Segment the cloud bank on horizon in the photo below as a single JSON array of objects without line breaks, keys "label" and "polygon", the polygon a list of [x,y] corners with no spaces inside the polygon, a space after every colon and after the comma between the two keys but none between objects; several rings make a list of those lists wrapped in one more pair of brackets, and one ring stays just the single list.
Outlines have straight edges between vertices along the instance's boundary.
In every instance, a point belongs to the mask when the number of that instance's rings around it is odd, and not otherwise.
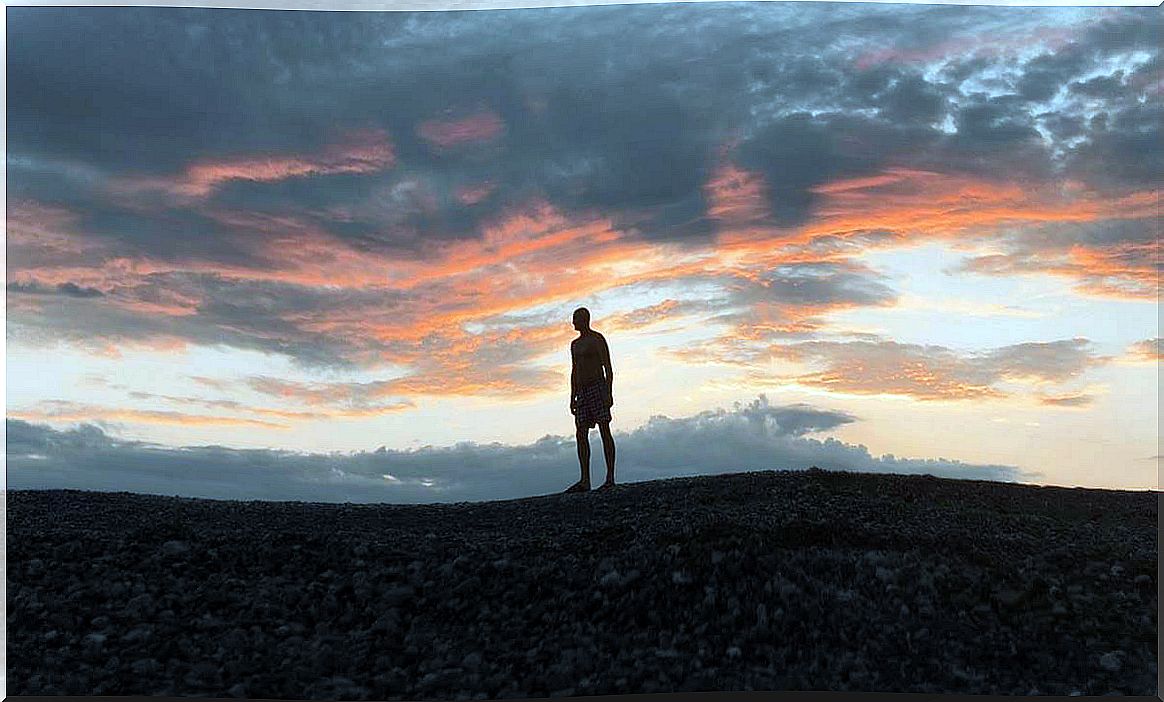
[{"label": "cloud bank on horizon", "polygon": [[[492,500],[548,494],[561,490],[561,468],[575,456],[574,438],[548,435],[524,446],[462,442],[449,447],[427,447],[406,451],[381,449],[345,454],[305,454],[267,449],[234,449],[217,446],[175,448],[113,438],[91,423],[63,431],[10,418],[7,422],[8,489],[63,488],[107,491],[127,491],[221,499],[378,503],[418,503]],[[856,420],[846,413],[801,406],[771,406],[763,395],[749,403],[674,419],[659,415],[632,431],[617,433],[616,439],[627,458],[619,467],[623,482],[760,470],[800,469],[812,465],[831,470],[936,475],[942,477],[1014,481],[1038,476],[1011,466],[973,465],[946,459],[922,460],[870,455],[867,447],[805,436]]]},{"label": "cloud bank on horizon", "polygon": [[[375,445],[374,431],[403,451],[419,422],[444,445],[504,436],[514,457],[536,455],[532,437],[564,431],[564,400],[570,310],[584,303],[643,372],[615,383],[644,437],[660,430],[654,415],[698,410],[762,389],[802,403],[824,394],[848,411],[882,402],[879,418],[824,430],[876,432],[889,410],[965,428],[960,412],[977,411],[978,436],[1000,412],[1028,411],[1044,445],[1089,440],[1068,425],[1082,415],[1119,425],[1117,404],[1146,410],[1159,404],[1141,391],[1158,345],[1158,190],[1161,182],[1159,14],[1154,8],[1029,8],[729,3],[586,7],[452,13],[316,13],[212,9],[15,7],[8,9],[7,302],[10,377],[49,378],[57,371],[43,349],[69,349],[90,384],[14,383],[6,415],[55,437],[68,424],[115,426],[120,434],[184,445],[213,431],[235,445],[284,447],[287,436],[339,432],[350,445]],[[522,431],[451,426],[481,401],[524,409]],[[984,474],[1016,476],[992,465],[1031,466],[1041,458],[1016,451],[982,464]],[[951,430],[948,446],[967,455],[980,443]],[[1147,456],[1148,416],[1127,445]],[[189,360],[206,349],[226,359],[198,368]],[[886,442],[913,446],[898,429],[883,432]]]}]

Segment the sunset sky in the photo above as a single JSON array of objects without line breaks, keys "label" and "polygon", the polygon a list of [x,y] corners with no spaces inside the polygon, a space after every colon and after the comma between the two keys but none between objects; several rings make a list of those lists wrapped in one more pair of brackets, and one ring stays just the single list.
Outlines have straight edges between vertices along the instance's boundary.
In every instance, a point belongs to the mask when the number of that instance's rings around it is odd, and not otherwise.
[{"label": "sunset sky", "polygon": [[[612,349],[619,476],[624,480],[762,469],[828,468],[1111,488],[1157,488],[1159,460],[1161,85],[1158,8],[1015,8],[797,3],[720,3],[418,13],[142,8],[7,8],[6,430],[9,487],[70,487],[212,497],[409,502],[510,498],[560,490],[578,478],[568,393],[572,309],[585,305]],[[595,431],[594,476],[604,471]]]}]

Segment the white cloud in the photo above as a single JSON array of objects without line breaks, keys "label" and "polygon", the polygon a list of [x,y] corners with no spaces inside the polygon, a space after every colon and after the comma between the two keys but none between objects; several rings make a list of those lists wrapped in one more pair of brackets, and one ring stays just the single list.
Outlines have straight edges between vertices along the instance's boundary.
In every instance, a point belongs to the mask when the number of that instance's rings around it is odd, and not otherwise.
[{"label": "white cloud", "polygon": [[[113,438],[91,424],[63,431],[12,419],[7,422],[8,489],[75,489],[134,492],[222,499],[296,500],[325,502],[394,503],[452,502],[505,499],[558,492],[577,479],[576,447],[572,438],[548,435],[528,445],[462,443],[409,450],[378,450],[344,454],[307,454],[265,449],[236,449],[214,446],[175,448]],[[616,433],[618,478],[625,483],[679,476],[761,470],[803,469],[813,465],[826,469],[884,473],[933,474],[945,477],[1010,481],[1026,480],[1037,476],[1012,466],[971,464],[945,459],[908,459],[887,455],[874,458],[865,446],[809,437],[858,420],[848,413],[804,405],[772,406],[763,395],[751,402],[677,418],[656,415],[633,431]],[[600,479],[604,471],[603,455],[596,432],[592,434],[591,474]]]}]

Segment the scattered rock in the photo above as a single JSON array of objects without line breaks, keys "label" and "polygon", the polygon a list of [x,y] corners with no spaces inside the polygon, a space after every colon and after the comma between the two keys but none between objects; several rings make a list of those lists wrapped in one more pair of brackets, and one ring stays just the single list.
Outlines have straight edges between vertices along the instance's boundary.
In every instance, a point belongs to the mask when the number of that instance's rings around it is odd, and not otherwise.
[{"label": "scattered rock", "polygon": [[416,595],[416,590],[412,586],[407,585],[395,587],[385,592],[382,598],[385,604],[390,607],[396,607],[401,606],[410,601]]},{"label": "scattered rock", "polygon": [[463,668],[472,671],[478,670],[482,664],[482,657],[480,653],[476,652],[472,652],[465,655],[461,664]]},{"label": "scattered rock", "polygon": [[999,604],[1007,608],[1014,608],[1020,605],[1025,599],[1025,592],[1013,589],[1005,589],[996,593],[995,597]]},{"label": "scattered rock", "polygon": [[[1154,695],[1156,507],[1151,495],[820,471],[812,477],[772,472],[667,480],[635,485],[597,500],[534,499],[451,506],[343,506],[178,500],[125,493],[9,491],[9,575],[9,682],[11,694],[148,695],[315,699],[468,699],[715,690],[831,689],[992,694],[1060,694],[1084,690]],[[177,523],[188,536],[157,543]],[[917,497],[907,511],[899,508],[904,494]]]},{"label": "scattered rock", "polygon": [[610,587],[617,584],[621,581],[621,576],[617,570],[611,570],[604,575],[600,580],[600,585],[606,587]]},{"label": "scattered rock", "polygon": [[186,542],[178,540],[171,540],[163,543],[160,549],[162,555],[173,558],[186,555],[191,551],[190,547]]},{"label": "scattered rock", "polygon": [[150,658],[143,658],[135,661],[131,664],[131,668],[134,673],[143,676],[150,676],[155,674],[161,669],[161,665],[156,659]]},{"label": "scattered rock", "polygon": [[1114,673],[1118,672],[1122,669],[1124,652],[1122,651],[1112,651],[1104,654],[1100,657],[1099,662],[1100,666],[1105,670]]}]

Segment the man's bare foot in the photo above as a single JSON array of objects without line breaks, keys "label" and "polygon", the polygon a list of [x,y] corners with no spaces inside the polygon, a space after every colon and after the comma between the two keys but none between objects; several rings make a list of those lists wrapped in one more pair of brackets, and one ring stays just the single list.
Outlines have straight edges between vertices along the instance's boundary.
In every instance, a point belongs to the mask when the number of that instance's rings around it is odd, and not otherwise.
[{"label": "man's bare foot", "polygon": [[606,490],[615,487],[616,484],[612,481],[608,480],[598,487],[597,490]]},{"label": "man's bare foot", "polygon": [[586,492],[590,490],[590,483],[585,481],[580,481],[567,488],[563,493]]}]

